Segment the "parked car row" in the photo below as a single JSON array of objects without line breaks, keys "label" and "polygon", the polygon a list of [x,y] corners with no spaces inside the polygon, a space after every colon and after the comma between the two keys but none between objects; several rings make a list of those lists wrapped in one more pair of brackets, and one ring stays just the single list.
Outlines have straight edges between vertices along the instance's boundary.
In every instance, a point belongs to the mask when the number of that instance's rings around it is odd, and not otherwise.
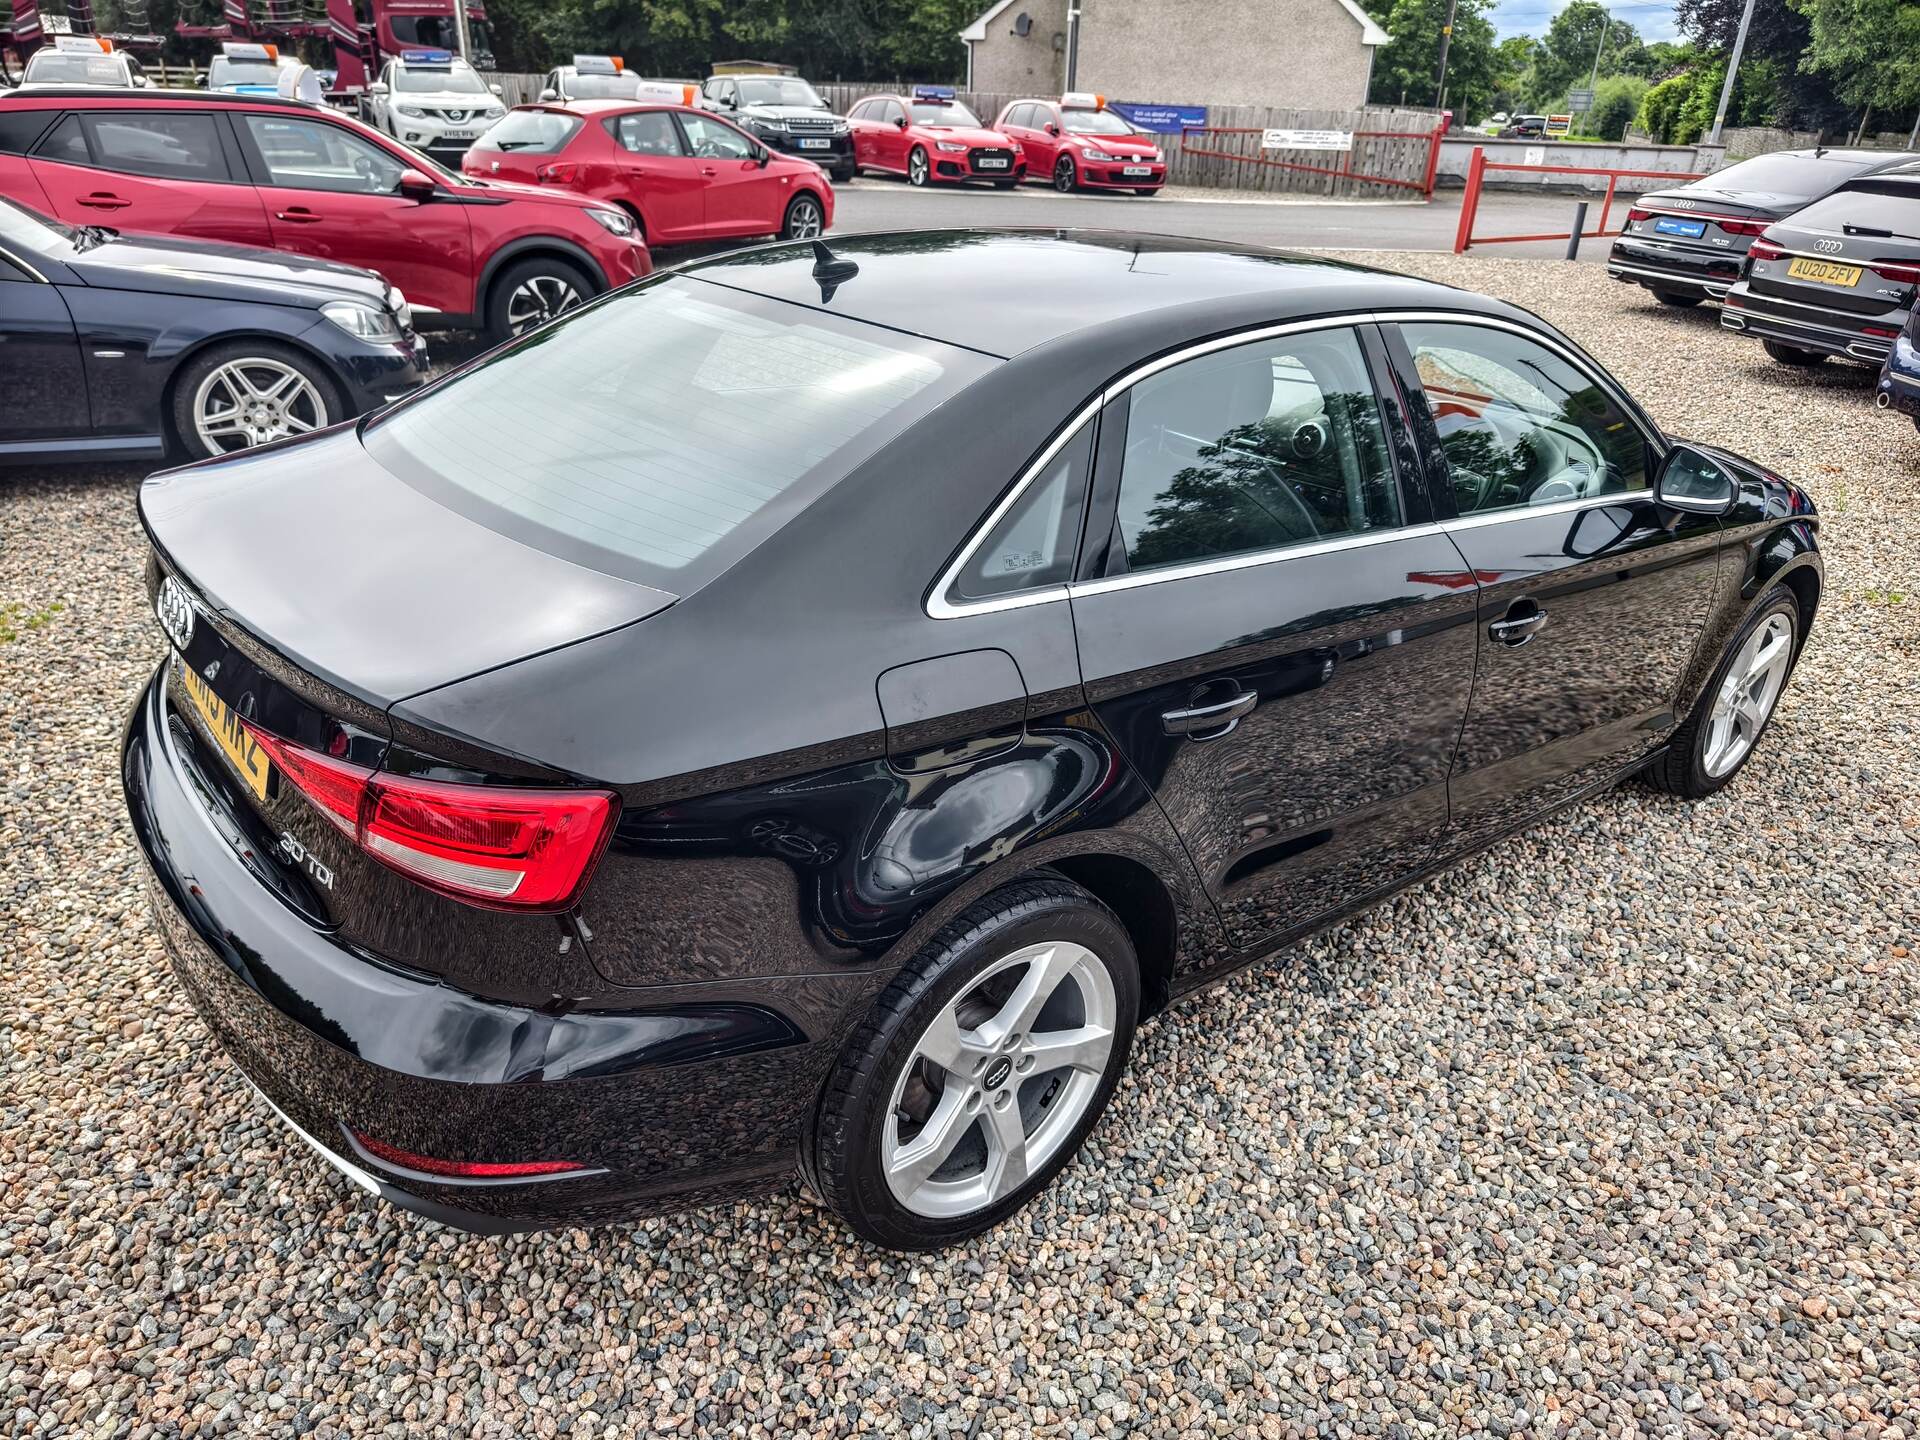
[{"label": "parked car row", "polygon": [[1835,358],[1882,368],[1876,402],[1919,417],[1913,407],[1913,324],[1920,287],[1920,156],[1866,150],[1820,148],[1756,156],[1691,184],[1644,195],[1635,201],[1607,262],[1614,277],[1646,287],[1662,304],[1684,307],[1717,300],[1724,328],[1760,339],[1767,354],[1781,364],[1807,368]]}]

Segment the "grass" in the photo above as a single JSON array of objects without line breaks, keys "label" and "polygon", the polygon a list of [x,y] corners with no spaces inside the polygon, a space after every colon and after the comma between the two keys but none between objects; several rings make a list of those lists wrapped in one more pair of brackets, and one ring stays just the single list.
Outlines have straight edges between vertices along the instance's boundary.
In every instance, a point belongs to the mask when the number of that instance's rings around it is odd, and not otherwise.
[{"label": "grass", "polygon": [[13,642],[22,630],[31,631],[43,628],[65,609],[63,602],[54,601],[46,607],[29,611],[25,605],[14,601],[0,606],[0,645]]}]

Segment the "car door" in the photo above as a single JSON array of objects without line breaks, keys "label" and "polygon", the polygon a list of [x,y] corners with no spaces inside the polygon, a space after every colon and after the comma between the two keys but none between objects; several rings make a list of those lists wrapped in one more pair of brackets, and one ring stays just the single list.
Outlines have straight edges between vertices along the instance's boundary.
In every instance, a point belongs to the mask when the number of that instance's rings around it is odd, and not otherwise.
[{"label": "car door", "polygon": [[1451,781],[1452,845],[1475,845],[1615,774],[1650,751],[1675,720],[1676,698],[1711,601],[1718,558],[1718,520],[1662,509],[1649,489],[1664,443],[1651,423],[1585,358],[1516,324],[1463,318],[1405,320],[1386,333],[1429,452],[1444,524],[1478,581],[1481,638],[1474,693]]},{"label": "car door", "polygon": [[375,270],[403,291],[414,309],[466,315],[474,311],[472,246],[467,208],[450,197],[420,201],[397,192],[400,179],[414,168],[381,145],[328,120],[291,112],[244,112],[235,118],[252,167],[261,180],[259,193],[269,215],[276,247]]},{"label": "car door", "polygon": [[648,243],[676,243],[700,239],[706,232],[706,179],[701,172],[707,163],[692,156],[670,111],[644,111],[609,117],[603,123],[614,147],[615,159],[629,197],[642,214]]},{"label": "car door", "polygon": [[169,106],[164,111],[123,108],[71,112],[39,139],[29,163],[57,218],[74,225],[105,225],[124,231],[190,236],[223,242],[271,246],[274,240],[262,203],[238,158],[221,118],[212,112]]},{"label": "car door", "polygon": [[1412,876],[1431,858],[1447,817],[1447,780],[1474,673],[1474,582],[1431,513],[1395,399],[1382,400],[1373,378],[1384,363],[1375,333],[1343,322],[1310,321],[1198,347],[1151,367],[1106,408],[1090,530],[1093,573],[1073,585],[1072,603],[1088,701],[1183,838],[1235,944],[1254,947]]},{"label": "car door", "polygon": [[710,238],[773,233],[780,228],[784,187],[756,157],[761,147],[743,132],[716,116],[682,111],[676,115],[703,187],[704,233]]},{"label": "car door", "polygon": [[1044,176],[1051,174],[1059,146],[1059,139],[1046,127],[1058,124],[1057,112],[1049,105],[1035,104],[1033,108],[1033,124],[1031,129],[1021,137],[1027,160],[1030,174]]},{"label": "car door", "polygon": [[874,159],[879,105],[878,101],[864,101],[851,107],[847,116],[856,165],[865,165],[877,163]]},{"label": "car door", "polygon": [[0,252],[0,397],[0,455],[11,449],[33,449],[37,442],[86,436],[90,430],[88,391],[75,325],[58,288],[29,267],[30,262]]}]

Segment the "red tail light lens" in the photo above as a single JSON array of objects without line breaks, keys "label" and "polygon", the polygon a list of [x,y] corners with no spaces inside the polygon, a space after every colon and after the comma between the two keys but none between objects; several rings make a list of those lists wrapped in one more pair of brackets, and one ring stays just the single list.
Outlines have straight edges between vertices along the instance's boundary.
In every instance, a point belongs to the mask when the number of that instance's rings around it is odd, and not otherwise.
[{"label": "red tail light lens", "polygon": [[1908,261],[1882,260],[1877,259],[1869,263],[1870,267],[1876,275],[1895,283],[1920,284],[1920,265]]},{"label": "red tail light lens", "polygon": [[586,1166],[566,1161],[483,1162],[449,1160],[426,1156],[383,1142],[356,1130],[352,1132],[354,1138],[366,1151],[389,1164],[429,1174],[460,1178],[507,1178],[552,1175],[584,1170]]},{"label": "red tail light lens", "polygon": [[1627,218],[1629,224],[1643,222],[1651,217],[1652,211],[1636,207],[1629,209]]},{"label": "red tail light lens", "polygon": [[536,169],[536,178],[542,183],[572,184],[578,176],[580,166],[573,162],[551,162],[539,165]]},{"label": "red tail light lens", "polygon": [[1779,244],[1763,239],[1758,239],[1749,248],[1749,257],[1758,260],[1774,260],[1784,257],[1785,251]]},{"label": "red tail light lens", "polygon": [[1728,234],[1757,237],[1763,234],[1770,222],[1729,219],[1719,220],[1720,228]]},{"label": "red tail light lens", "polygon": [[368,770],[306,749],[247,724],[248,729],[289,781],[366,853],[425,887],[478,906],[529,910],[562,910],[577,898],[605,846],[618,813],[618,797],[607,791],[526,789],[433,782]]}]

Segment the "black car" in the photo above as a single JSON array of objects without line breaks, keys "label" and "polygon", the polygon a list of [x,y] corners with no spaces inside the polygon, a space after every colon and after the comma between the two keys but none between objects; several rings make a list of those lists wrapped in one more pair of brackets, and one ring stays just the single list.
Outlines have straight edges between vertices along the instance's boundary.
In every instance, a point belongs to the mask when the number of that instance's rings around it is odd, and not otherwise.
[{"label": "black car", "polygon": [[124,789],[180,981],[241,1072],[338,1168],[404,1207],[483,1231],[612,1219],[780,1184],[798,1169],[861,1236],[926,1248],[975,1234],[1023,1205],[1076,1153],[1113,1091],[1140,1019],[1482,846],[1634,773],[1688,797],[1724,786],[1751,754],[1811,625],[1824,574],[1806,494],[1755,463],[1674,442],[1575,344],[1520,309],[1439,285],[1319,259],[1196,241],[1086,232],[941,232],[762,247],[683,267],[603,298],[353,429],[153,478],[141,490],[153,601],[172,647],[125,733]]},{"label": "black car", "polygon": [[377,275],[350,267],[263,249],[157,236],[124,236],[104,227],[71,228],[0,197],[0,444],[0,460],[154,458],[175,447],[193,457],[211,456],[326,427],[397,398],[423,383],[427,367],[425,345],[413,331],[404,299]]},{"label": "black car", "polygon": [[847,120],[833,112],[806,80],[786,74],[732,74],[710,78],[702,88],[702,103],[736,121],[769,147],[815,161],[838,181],[850,180],[855,173],[853,144]]},{"label": "black car", "polygon": [[1751,247],[1743,277],[1726,295],[1721,318],[1724,327],[1761,338],[1770,357],[1784,364],[1811,367],[1832,356],[1878,367],[1889,355],[1912,312],[1920,279],[1920,163],[1847,182],[1840,190],[1773,225]]},{"label": "black car", "polygon": [[1883,364],[1876,388],[1875,402],[1881,409],[1892,408],[1912,419],[1916,427],[1920,430],[1920,308],[1916,308],[1910,315],[1905,328],[1895,342],[1891,352]]},{"label": "black car", "polygon": [[1689,308],[1707,299],[1720,300],[1739,277],[1748,248],[1769,226],[1854,179],[1895,167],[1915,157],[1883,151],[1824,148],[1772,153],[1744,160],[1688,185],[1644,194],[1632,203],[1625,226],[1609,252],[1608,270],[1617,279],[1646,287],[1664,304]]}]

